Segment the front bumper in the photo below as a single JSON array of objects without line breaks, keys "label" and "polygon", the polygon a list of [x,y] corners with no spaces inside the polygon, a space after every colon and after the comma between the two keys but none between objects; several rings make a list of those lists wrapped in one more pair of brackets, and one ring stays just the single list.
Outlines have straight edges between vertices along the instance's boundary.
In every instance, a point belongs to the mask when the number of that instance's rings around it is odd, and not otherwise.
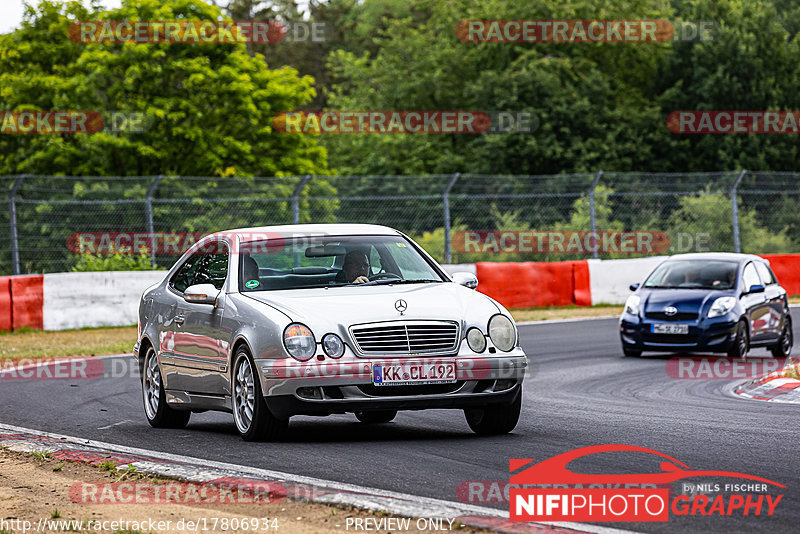
[{"label": "front bumper", "polygon": [[657,323],[663,325],[664,321],[646,319],[639,319],[626,314],[620,320],[620,337],[623,347],[634,350],[670,352],[680,351],[717,352],[727,352],[734,342],[736,330],[737,321],[728,317],[687,321],[674,321],[669,324],[688,324],[688,334],[657,334],[652,332],[652,325]]},{"label": "front bumper", "polygon": [[[514,401],[527,371],[527,356],[518,348],[508,353],[465,356],[439,356],[391,358],[363,358],[348,356],[335,360],[299,362],[293,359],[263,360],[256,361],[266,402],[273,414],[281,418],[293,415],[319,415],[376,410],[414,410],[434,408],[465,408]],[[372,376],[372,365],[376,363],[412,363],[432,364],[452,360],[456,365],[456,381],[445,384],[425,384],[374,386]]]}]

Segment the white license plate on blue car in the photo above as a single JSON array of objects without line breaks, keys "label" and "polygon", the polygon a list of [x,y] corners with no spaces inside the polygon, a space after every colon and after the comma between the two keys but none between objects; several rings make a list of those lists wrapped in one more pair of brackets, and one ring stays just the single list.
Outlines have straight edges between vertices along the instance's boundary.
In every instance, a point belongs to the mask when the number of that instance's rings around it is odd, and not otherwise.
[{"label": "white license plate on blue car", "polygon": [[456,382],[456,375],[455,362],[422,363],[414,363],[410,362],[395,364],[372,364],[372,379],[374,386],[403,385],[441,384]]},{"label": "white license plate on blue car", "polygon": [[685,324],[651,324],[651,333],[668,334],[689,334],[689,325]]}]

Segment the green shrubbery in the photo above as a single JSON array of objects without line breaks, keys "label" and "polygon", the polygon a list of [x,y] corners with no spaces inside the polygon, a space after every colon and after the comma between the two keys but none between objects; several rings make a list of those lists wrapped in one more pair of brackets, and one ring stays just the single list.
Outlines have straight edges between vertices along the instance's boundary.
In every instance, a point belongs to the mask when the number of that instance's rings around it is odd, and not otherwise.
[{"label": "green shrubbery", "polygon": [[153,270],[151,263],[151,258],[148,248],[142,247],[138,253],[132,253],[129,249],[125,248],[114,249],[114,254],[94,254],[88,253],[80,254],[76,264],[71,271],[78,272],[115,271],[138,271]]}]

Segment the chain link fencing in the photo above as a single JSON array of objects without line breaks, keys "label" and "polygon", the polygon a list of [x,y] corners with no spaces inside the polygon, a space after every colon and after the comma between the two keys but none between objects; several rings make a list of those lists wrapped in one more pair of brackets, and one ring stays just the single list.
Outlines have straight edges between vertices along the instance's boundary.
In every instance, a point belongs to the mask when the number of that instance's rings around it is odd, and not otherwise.
[{"label": "chain link fencing", "polygon": [[[800,173],[734,171],[707,173],[605,173],[601,172],[534,176],[454,174],[450,175],[243,177],[220,178],[163,176],[83,177],[25,175],[0,177],[8,195],[8,209],[0,212],[0,265],[3,275],[105,269],[168,268],[183,248],[203,234],[232,228],[299,223],[373,223],[394,227],[413,237],[439,261],[450,263],[482,261],[549,261],[592,258],[620,258],[684,252],[735,251],[754,253],[784,253],[800,251]],[[142,245],[129,236],[176,236],[171,247]]]}]

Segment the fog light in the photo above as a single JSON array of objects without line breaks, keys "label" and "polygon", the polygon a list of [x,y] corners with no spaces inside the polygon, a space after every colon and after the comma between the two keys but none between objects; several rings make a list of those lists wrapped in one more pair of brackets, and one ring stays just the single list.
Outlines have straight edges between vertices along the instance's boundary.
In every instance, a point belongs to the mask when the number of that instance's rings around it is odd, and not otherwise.
[{"label": "fog light", "polygon": [[477,353],[482,353],[486,349],[487,343],[484,334],[477,328],[472,328],[468,329],[466,337],[468,345],[470,349]]},{"label": "fog light", "polygon": [[320,388],[314,387],[303,387],[297,389],[296,392],[297,396],[302,398],[311,399],[322,400],[322,393]]}]

